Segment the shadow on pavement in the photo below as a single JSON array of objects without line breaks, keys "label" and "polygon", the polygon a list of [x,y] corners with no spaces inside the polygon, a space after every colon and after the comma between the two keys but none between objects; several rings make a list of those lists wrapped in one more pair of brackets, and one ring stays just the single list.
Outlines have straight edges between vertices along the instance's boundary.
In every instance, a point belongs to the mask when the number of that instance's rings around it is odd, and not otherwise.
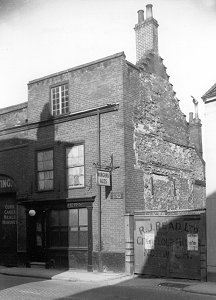
[{"label": "shadow on pavement", "polygon": [[24,284],[28,283],[33,282],[43,281],[45,279],[39,278],[27,277],[13,276],[9,275],[9,276],[0,274],[0,291],[1,291],[5,289],[10,288]]},{"label": "shadow on pavement", "polygon": [[181,300],[186,299],[195,300],[201,300],[206,299],[204,295],[192,294],[184,293],[183,288],[187,285],[179,283],[179,284],[176,288],[171,285],[169,288],[160,284],[166,281],[158,278],[152,279],[154,278],[145,279],[137,277],[137,278],[132,279],[115,284],[110,284],[95,288],[93,287],[88,290],[78,293],[73,294],[69,296],[58,298],[58,300],[64,300],[68,299],[79,300],[85,299],[92,300],[101,299],[105,300],[116,299],[128,299],[141,300],[145,299],[150,300]]}]

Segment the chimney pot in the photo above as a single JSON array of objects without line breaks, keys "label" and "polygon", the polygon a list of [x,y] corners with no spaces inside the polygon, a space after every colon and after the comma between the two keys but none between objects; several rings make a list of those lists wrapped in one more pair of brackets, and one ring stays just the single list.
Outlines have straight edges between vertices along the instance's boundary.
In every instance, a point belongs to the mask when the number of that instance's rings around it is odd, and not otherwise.
[{"label": "chimney pot", "polygon": [[144,20],[144,11],[143,10],[139,10],[138,13],[138,24],[143,22]]},{"label": "chimney pot", "polygon": [[153,5],[152,4],[148,4],[147,6],[146,4],[146,18],[152,18],[153,16],[152,7]]},{"label": "chimney pot", "polygon": [[190,125],[193,121],[193,112],[189,112],[189,123]]}]

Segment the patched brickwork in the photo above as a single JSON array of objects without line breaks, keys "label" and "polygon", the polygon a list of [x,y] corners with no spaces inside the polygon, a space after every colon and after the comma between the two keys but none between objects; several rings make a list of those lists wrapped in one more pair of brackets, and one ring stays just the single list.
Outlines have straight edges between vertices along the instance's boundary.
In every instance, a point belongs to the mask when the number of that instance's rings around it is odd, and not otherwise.
[{"label": "patched brickwork", "polygon": [[134,121],[137,125],[142,126],[143,131],[147,133],[155,134],[172,141],[178,143],[185,145],[188,145],[189,142],[188,127],[184,114],[180,111],[178,99],[175,96],[175,94],[169,82],[161,77],[155,74],[151,74],[145,72],[141,73],[140,93],[140,97],[138,101],[134,105]]},{"label": "patched brickwork", "polygon": [[[143,180],[144,192],[143,201],[145,210],[156,210],[161,209],[169,210],[190,209],[201,208],[205,207],[205,176],[204,163],[197,151],[194,144],[190,143],[190,136],[189,125],[179,107],[179,102],[168,80],[157,74],[148,73],[149,67],[145,72],[145,65],[141,68],[140,83],[140,94],[134,105],[134,145],[136,161],[136,167],[143,172]],[[203,186],[198,188],[195,184],[196,179],[203,182]],[[155,63],[156,59],[152,57]]]}]

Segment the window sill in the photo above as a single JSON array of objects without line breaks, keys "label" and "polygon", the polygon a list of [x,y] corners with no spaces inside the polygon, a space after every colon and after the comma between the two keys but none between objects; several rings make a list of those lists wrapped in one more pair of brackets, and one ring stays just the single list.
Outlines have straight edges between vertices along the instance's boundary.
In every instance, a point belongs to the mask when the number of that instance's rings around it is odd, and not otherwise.
[{"label": "window sill", "polygon": [[88,251],[88,247],[68,247],[68,250],[79,251]]},{"label": "window sill", "polygon": [[45,193],[54,192],[54,189],[49,189],[51,190],[37,190],[36,193]]},{"label": "window sill", "polygon": [[48,250],[66,250],[81,251],[88,251],[88,247],[56,247],[52,246],[54,247],[49,247]]},{"label": "window sill", "polygon": [[85,186],[76,186],[72,187],[68,187],[67,190],[81,189],[85,189]]},{"label": "window sill", "polygon": [[59,246],[60,247],[56,246],[51,246],[53,247],[48,247],[48,250],[68,250],[68,247],[66,246],[63,247]]},{"label": "window sill", "polygon": [[61,119],[63,117],[70,115],[70,112],[66,112],[68,113],[63,113],[59,115],[53,116],[55,115],[51,115],[50,119]]}]

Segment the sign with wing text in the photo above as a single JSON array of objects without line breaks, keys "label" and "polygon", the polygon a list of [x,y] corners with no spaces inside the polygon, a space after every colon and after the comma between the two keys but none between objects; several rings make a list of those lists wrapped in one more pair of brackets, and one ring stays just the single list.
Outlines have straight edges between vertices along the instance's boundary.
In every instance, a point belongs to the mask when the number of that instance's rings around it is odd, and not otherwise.
[{"label": "sign with wing text", "polygon": [[111,182],[110,177],[111,179],[110,173],[109,171],[99,170],[97,170],[97,184],[103,186],[110,186]]},{"label": "sign with wing text", "polygon": [[16,190],[15,184],[12,178],[9,177],[5,175],[1,175],[0,173],[0,194],[4,193],[15,192]]}]

